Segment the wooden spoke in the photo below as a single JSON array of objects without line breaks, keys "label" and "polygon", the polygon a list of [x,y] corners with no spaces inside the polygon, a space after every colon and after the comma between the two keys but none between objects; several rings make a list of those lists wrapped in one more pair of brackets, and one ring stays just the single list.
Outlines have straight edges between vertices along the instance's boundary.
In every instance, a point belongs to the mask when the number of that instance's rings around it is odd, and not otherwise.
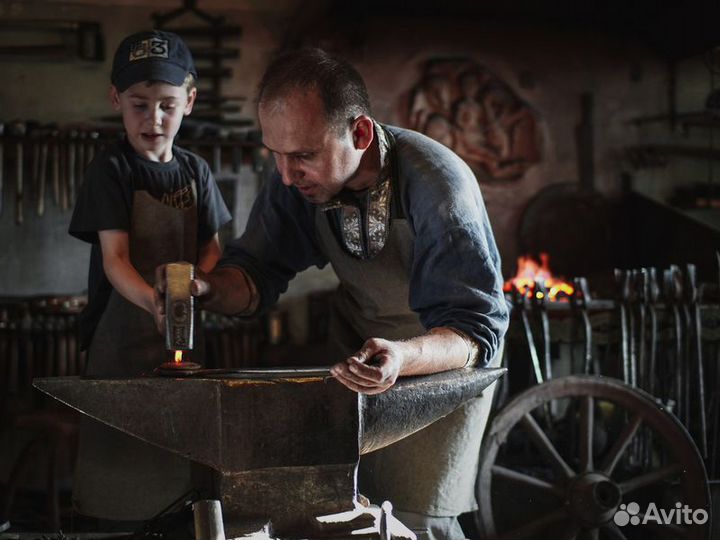
[{"label": "wooden spoke", "polygon": [[565,479],[569,479],[575,476],[575,472],[572,469],[559,454],[547,436],[542,430],[530,413],[526,413],[522,418],[520,423],[528,433],[538,449],[546,458],[551,466]]},{"label": "wooden spoke", "polygon": [[643,523],[646,515],[642,512],[637,515],[640,519],[641,526],[647,527],[660,532],[664,532],[663,537],[667,537],[667,531],[671,531],[671,538],[687,538],[688,531],[686,529],[675,524],[658,523],[654,520],[648,521],[647,523]]},{"label": "wooden spoke", "polygon": [[623,533],[619,527],[612,521],[610,521],[602,526],[605,536],[611,540],[627,540],[627,537]]},{"label": "wooden spoke", "polygon": [[563,507],[551,513],[534,520],[520,527],[501,534],[499,538],[514,539],[530,538],[539,537],[543,537],[542,532],[546,530],[549,526],[553,525],[567,519],[567,515]]},{"label": "wooden spoke", "polygon": [[500,477],[507,480],[524,484],[526,486],[531,486],[544,492],[561,498],[565,496],[565,491],[560,487],[538,478],[516,471],[497,465],[492,465],[492,472],[495,477]]},{"label": "wooden spoke", "polygon": [[599,529],[595,528],[596,529],[581,529],[579,528],[573,540],[599,540]]},{"label": "wooden spoke", "polygon": [[630,422],[625,427],[611,448],[602,465],[601,468],[605,475],[611,476],[624,451],[637,432],[642,422],[642,418],[639,414],[634,416]]},{"label": "wooden spoke", "polygon": [[654,484],[663,480],[674,476],[681,472],[683,468],[681,464],[675,463],[631,479],[623,482],[619,486],[620,490],[623,495],[631,492],[643,487]]}]

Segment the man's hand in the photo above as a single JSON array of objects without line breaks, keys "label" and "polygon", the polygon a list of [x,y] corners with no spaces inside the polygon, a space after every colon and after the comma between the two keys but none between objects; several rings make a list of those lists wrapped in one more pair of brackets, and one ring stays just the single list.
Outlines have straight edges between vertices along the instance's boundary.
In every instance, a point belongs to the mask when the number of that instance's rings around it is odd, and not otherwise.
[{"label": "man's hand", "polygon": [[[153,314],[157,328],[163,336],[165,333],[165,302],[166,280],[166,265],[164,264],[157,267],[155,271],[155,283],[153,288],[154,306],[154,310]],[[210,290],[210,286],[205,277],[207,275],[195,266],[195,278],[191,282],[191,293],[195,298],[209,294]]]},{"label": "man's hand", "polygon": [[331,367],[330,372],[339,382],[354,391],[365,394],[377,394],[383,392],[395,384],[405,360],[404,343],[391,341],[378,338],[371,338],[366,341],[358,352],[343,361],[338,363]]}]

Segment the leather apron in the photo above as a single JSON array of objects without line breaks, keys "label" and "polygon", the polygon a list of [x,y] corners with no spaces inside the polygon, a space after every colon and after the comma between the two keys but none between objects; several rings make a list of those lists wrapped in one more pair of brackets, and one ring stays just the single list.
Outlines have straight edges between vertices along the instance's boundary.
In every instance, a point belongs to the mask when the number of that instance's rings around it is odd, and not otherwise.
[{"label": "leather apron", "polygon": [[[387,447],[361,457],[359,471],[359,490],[376,504],[388,499],[397,510],[435,516],[454,516],[477,509],[475,494],[475,481],[478,469],[480,444],[492,404],[493,385],[479,397],[467,402],[450,414],[418,432]],[[417,316],[409,307],[409,281],[413,254],[414,234],[403,215],[391,215],[389,231],[383,248],[374,258],[360,259],[346,253],[338,242],[323,212],[318,208],[315,219],[320,243],[340,281],[336,296],[330,329],[331,351],[338,356],[330,358],[338,361],[356,352],[367,338],[378,337],[393,340],[406,339],[426,333]],[[392,206],[399,207],[399,196]],[[500,355],[496,355],[495,363],[500,361]],[[399,195],[396,187],[393,197]]]},{"label": "leather apron", "polygon": [[[84,416],[81,422],[77,466],[74,481],[73,498],[76,509],[80,514],[108,520],[127,521],[142,521],[152,518],[190,489],[190,462],[182,457],[144,442]],[[130,378],[152,373],[153,369],[168,359],[163,337],[159,334],[152,316],[113,290],[96,329],[89,348],[86,376],[94,378]],[[148,284],[153,284],[155,268],[162,263],[184,260],[196,264],[198,255],[197,236],[198,227],[197,196],[192,207],[180,209],[163,204],[145,191],[134,191],[129,240],[131,262]],[[195,347],[192,354],[192,361],[202,362],[201,324],[196,324]],[[191,187],[196,195],[196,187],[194,181]]]}]

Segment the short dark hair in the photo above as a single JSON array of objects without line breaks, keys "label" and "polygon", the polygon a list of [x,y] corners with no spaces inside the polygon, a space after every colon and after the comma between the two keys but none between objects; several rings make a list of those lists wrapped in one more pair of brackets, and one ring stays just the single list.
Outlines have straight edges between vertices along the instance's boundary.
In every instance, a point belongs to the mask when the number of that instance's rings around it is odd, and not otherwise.
[{"label": "short dark hair", "polygon": [[346,126],[360,114],[371,115],[370,102],[366,86],[359,72],[347,61],[318,48],[306,47],[282,53],[269,64],[258,87],[257,98],[258,105],[284,97],[291,91],[317,89],[323,103],[328,123],[339,130]]}]

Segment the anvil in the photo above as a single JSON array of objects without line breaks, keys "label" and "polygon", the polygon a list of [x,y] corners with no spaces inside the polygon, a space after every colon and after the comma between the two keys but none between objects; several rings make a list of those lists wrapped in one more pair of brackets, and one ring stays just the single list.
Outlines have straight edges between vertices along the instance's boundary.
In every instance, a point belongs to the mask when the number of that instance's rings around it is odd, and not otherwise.
[{"label": "anvil", "polygon": [[327,368],[304,370],[245,370],[214,372],[210,370],[188,378],[143,377],[126,379],[91,379],[72,377],[35,379],[36,388],[104,424],[215,469],[215,488],[227,523],[253,518],[268,519],[279,537],[309,537],[317,534],[316,516],[352,510],[357,497],[356,470],[360,455],[387,446],[446,416],[466,401],[477,396],[505,372],[504,368],[466,368],[426,376],[402,378],[386,392],[372,396],[353,393],[330,377]]}]

